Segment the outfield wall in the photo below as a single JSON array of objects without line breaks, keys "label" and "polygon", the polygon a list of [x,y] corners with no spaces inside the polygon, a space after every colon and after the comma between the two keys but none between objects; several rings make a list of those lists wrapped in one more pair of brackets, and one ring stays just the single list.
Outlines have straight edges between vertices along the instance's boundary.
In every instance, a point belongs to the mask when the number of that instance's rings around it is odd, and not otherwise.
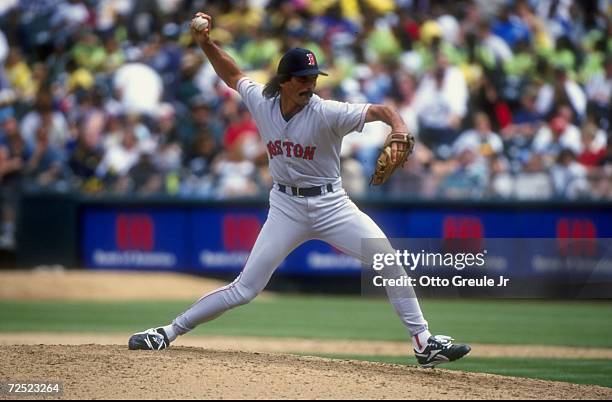
[{"label": "outfield wall", "polygon": [[[43,194],[25,194],[22,199],[18,231],[18,261],[21,265],[60,264],[65,266],[95,269],[117,268],[122,269],[169,270],[205,274],[234,274],[241,270],[260,229],[266,218],[268,205],[265,200],[219,201],[187,200],[165,198],[151,199],[89,198],[73,195]],[[447,202],[362,200],[357,204],[376,221],[390,238],[422,239],[413,246],[425,249],[429,243],[425,239],[508,239],[507,242],[496,240],[498,254],[505,259],[506,271],[520,270],[522,276],[536,275],[541,278],[565,279],[568,258],[581,257],[589,259],[602,278],[612,278],[612,257],[610,249],[612,234],[612,203],[544,202],[517,203],[499,202]],[[359,276],[361,264],[320,241],[311,241],[298,248],[286,259],[278,270],[279,274],[299,276]],[[518,255],[532,251],[517,239],[545,239],[546,256],[564,258],[563,267],[544,271],[523,260],[519,266],[511,263]],[[573,239],[591,239],[586,242],[572,243]]]}]

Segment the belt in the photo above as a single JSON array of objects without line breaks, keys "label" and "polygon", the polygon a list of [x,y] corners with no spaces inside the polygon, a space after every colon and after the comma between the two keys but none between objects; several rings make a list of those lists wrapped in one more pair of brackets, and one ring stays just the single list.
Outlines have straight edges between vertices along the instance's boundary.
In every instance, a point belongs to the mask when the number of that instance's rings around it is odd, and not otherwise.
[{"label": "belt", "polygon": [[[305,197],[310,197],[319,196],[324,194],[333,192],[333,184],[328,184],[324,186],[306,188],[302,188],[292,187],[280,184],[277,185],[278,190],[284,193],[302,198]],[[288,188],[291,192],[287,192]]]}]

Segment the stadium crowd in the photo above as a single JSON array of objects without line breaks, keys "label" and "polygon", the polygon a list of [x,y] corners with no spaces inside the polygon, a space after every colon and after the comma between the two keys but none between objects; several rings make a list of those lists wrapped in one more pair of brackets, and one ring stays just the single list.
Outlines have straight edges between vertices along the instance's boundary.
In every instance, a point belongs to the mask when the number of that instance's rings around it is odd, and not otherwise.
[{"label": "stadium crowd", "polygon": [[3,200],[3,234],[12,234],[16,199],[22,189],[78,190],[88,194],[167,195],[223,198],[261,195],[271,187],[266,150],[248,111],[238,96],[221,82],[189,34],[189,22],[196,10],[207,10],[214,18],[213,38],[233,56],[244,71],[260,82],[268,81],[285,49],[298,46],[312,49],[330,76],[319,78],[318,92],[321,97],[353,102],[387,103],[396,107],[419,140],[413,156],[385,187],[368,189],[368,178],[389,128],[374,123],[344,139],[342,159],[344,186],[354,195],[458,199],[612,199],[612,142],[610,138],[610,98],[612,90],[612,7],[608,1],[540,0],[493,1],[375,0],[4,0],[0,6],[0,178]]}]

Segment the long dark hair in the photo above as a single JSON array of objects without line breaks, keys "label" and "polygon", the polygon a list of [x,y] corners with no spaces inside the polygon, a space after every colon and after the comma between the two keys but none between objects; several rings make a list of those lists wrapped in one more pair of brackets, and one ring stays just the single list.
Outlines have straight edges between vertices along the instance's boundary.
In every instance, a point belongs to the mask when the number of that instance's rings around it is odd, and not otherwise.
[{"label": "long dark hair", "polygon": [[265,86],[262,93],[264,97],[269,98],[267,99],[273,98],[280,94],[280,84],[285,82],[289,80],[290,76],[282,74],[281,75],[277,75],[272,78]]}]

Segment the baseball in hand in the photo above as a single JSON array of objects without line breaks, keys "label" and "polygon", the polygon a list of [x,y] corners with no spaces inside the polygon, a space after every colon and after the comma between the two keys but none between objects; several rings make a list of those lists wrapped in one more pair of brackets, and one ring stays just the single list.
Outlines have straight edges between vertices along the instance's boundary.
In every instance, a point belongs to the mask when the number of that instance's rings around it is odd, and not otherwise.
[{"label": "baseball in hand", "polygon": [[195,30],[200,31],[204,30],[208,28],[209,24],[208,20],[204,17],[198,16],[193,19],[193,25],[195,29]]}]

